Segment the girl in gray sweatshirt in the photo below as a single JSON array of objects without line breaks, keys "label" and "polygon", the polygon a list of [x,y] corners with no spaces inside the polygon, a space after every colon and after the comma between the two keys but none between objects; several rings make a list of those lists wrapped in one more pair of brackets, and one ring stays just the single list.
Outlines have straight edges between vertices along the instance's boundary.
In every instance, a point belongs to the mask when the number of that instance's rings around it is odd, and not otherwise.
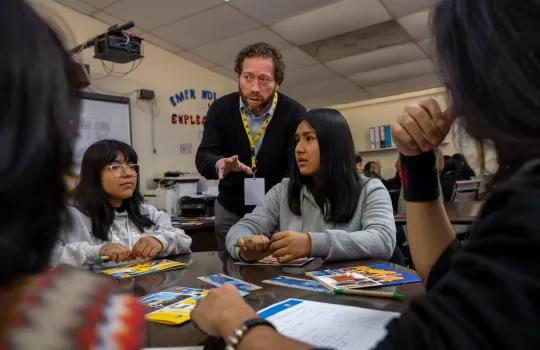
[{"label": "girl in gray sweatshirt", "polygon": [[151,258],[190,253],[191,238],[185,234],[183,230],[174,228],[169,215],[147,204],[142,204],[142,197],[139,191],[138,176],[140,168],[137,162],[137,155],[131,146],[117,140],[102,140],[91,145],[84,154],[81,166],[81,180],[74,193],[73,205],[68,208],[68,216],[52,255],[52,266],[61,263],[79,266],[95,264],[97,258],[106,257],[113,261],[120,261],[138,258]]},{"label": "girl in gray sweatshirt", "polygon": [[250,261],[258,260],[271,254],[283,263],[304,257],[320,257],[326,260],[340,260],[370,258],[389,259],[395,247],[395,225],[390,195],[379,179],[368,179],[356,171],[353,139],[346,120],[338,111],[331,109],[316,109],[305,113],[296,130],[295,138],[296,144],[291,166],[291,176],[272,188],[252,213],[246,215],[228,231],[226,239],[227,250],[233,257]]}]

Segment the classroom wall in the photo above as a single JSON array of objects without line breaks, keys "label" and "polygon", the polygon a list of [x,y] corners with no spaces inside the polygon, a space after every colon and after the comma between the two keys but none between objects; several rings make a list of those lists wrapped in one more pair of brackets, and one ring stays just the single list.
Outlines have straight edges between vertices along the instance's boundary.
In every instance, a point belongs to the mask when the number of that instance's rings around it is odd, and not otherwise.
[{"label": "classroom wall", "polygon": [[[436,88],[387,97],[334,106],[338,110],[344,115],[348,122],[352,132],[356,151],[360,152],[364,162],[379,160],[382,165],[382,178],[389,178],[395,176],[395,162],[399,154],[396,149],[370,151],[369,128],[387,124],[394,120],[401,114],[407,104],[417,102],[429,98],[436,98],[444,110],[447,105],[447,96],[444,88]],[[459,129],[451,131],[441,146],[442,154],[449,155],[456,153],[463,153],[471,166],[479,176],[481,172],[481,160],[478,144],[465,134],[463,130]],[[485,144],[484,168],[486,173],[494,173],[497,168],[496,154],[489,144]]]},{"label": "classroom wall", "polygon": [[[78,60],[90,65],[91,85],[87,91],[113,95],[123,95],[131,97],[132,135],[133,145],[139,156],[139,161],[142,165],[141,178],[141,189],[145,192],[149,180],[155,176],[161,176],[165,170],[178,170],[196,173],[194,159],[203,129],[203,124],[197,125],[197,115],[200,124],[214,96],[218,98],[237,89],[237,83],[214,72],[185,60],[148,42],[144,42],[144,59],[136,70],[123,77],[111,77],[103,78],[106,74],[101,61],[93,58],[93,48],[86,49],[83,53],[76,56]],[[52,1],[41,0],[33,2],[38,11],[55,26],[62,29],[66,47],[71,48],[107,30],[108,25]],[[142,88],[154,90],[156,95],[154,110],[155,130],[155,153],[152,146],[152,102],[137,100],[135,91]],[[184,97],[186,88],[188,98],[174,107],[170,101],[170,97],[181,91]],[[115,70],[124,71],[131,69],[131,63],[121,65],[116,63]],[[211,100],[201,98],[203,89],[211,92]],[[179,124],[180,117],[176,117],[176,124],[172,123],[172,114],[184,116]],[[181,154],[181,144],[185,153]]]},{"label": "classroom wall", "polygon": [[[356,151],[360,152],[365,165],[369,161],[379,160],[382,165],[382,178],[388,178],[393,177],[395,173],[395,164],[398,154],[397,150],[382,150],[371,152],[364,152],[370,149],[369,128],[387,124],[396,119],[396,117],[402,113],[404,108],[407,104],[419,101],[423,99],[432,97],[437,99],[445,109],[446,103],[443,89],[437,88],[406,94],[364,101],[342,105],[334,106],[337,109],[344,115],[348,122],[352,132]],[[441,148],[444,154],[452,155],[456,152],[450,134]]]}]

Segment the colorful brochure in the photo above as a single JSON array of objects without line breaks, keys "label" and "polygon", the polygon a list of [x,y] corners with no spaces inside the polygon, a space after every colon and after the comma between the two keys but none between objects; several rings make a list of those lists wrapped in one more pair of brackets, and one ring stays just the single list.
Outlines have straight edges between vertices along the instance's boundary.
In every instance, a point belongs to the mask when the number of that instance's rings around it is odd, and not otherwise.
[{"label": "colorful brochure", "polygon": [[248,282],[237,279],[224,274],[216,274],[202,277],[197,278],[214,286],[219,287],[226,283],[230,283],[237,287],[241,291],[250,292],[256,290],[261,289],[261,287]]},{"label": "colorful brochure", "polygon": [[152,273],[166,271],[176,269],[185,268],[187,264],[180,262],[164,259],[159,260],[153,260],[140,263],[133,265],[124,266],[111,268],[101,268],[98,266],[94,267],[95,272],[106,274],[118,279],[133,277],[144,275]]},{"label": "colorful brochure", "polygon": [[321,285],[316,281],[312,280],[296,278],[287,276],[277,276],[266,280],[261,281],[264,283],[282,286],[287,287],[300,289],[318,292],[328,293],[329,291],[328,289]]},{"label": "colorful brochure", "polygon": [[146,304],[148,312],[145,317],[149,321],[166,324],[177,325],[189,321],[191,311],[195,306],[197,301],[203,298],[208,294],[208,290],[185,287],[175,286],[160,292],[155,293],[139,298],[140,303]]},{"label": "colorful brochure", "polygon": [[421,282],[421,280],[418,275],[393,268],[387,264],[380,263],[376,264],[365,265],[336,269],[331,269],[309,272],[305,274],[323,284],[335,288],[365,288],[379,286],[391,286],[409,283]]}]

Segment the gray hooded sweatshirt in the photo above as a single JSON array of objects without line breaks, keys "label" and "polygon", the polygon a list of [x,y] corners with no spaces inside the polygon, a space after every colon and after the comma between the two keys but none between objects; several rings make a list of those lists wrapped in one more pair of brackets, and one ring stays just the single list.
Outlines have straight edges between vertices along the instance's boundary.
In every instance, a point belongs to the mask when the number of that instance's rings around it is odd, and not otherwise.
[{"label": "gray hooded sweatshirt", "polygon": [[102,246],[108,243],[119,243],[131,250],[135,244],[141,237],[148,236],[154,237],[160,241],[163,246],[163,251],[157,256],[162,257],[172,255],[190,253],[191,238],[181,229],[174,228],[171,223],[171,218],[167,213],[147,204],[141,204],[141,213],[146,216],[156,224],[152,227],[145,228],[142,233],[129,218],[127,212],[115,212],[115,218],[109,230],[109,240],[105,241],[99,239],[92,235],[92,226],[90,218],[73,206],[68,206],[68,214],[71,218],[71,224],[61,230],[58,241],[53,250],[51,265],[66,264],[77,266],[86,266],[95,264],[97,257]]},{"label": "gray hooded sweatshirt", "polygon": [[326,260],[345,260],[371,258],[387,259],[392,256],[396,242],[396,231],[391,200],[388,192],[380,180],[360,175],[359,182],[361,189],[355,213],[349,221],[341,223],[325,222],[321,211],[314,198],[304,185],[301,191],[301,215],[296,215],[290,211],[288,203],[288,189],[289,179],[284,179],[267,193],[260,204],[251,213],[247,214],[228,231],[226,238],[226,246],[230,256],[239,259],[239,249],[234,244],[239,238],[254,235],[267,235],[270,239],[274,232],[283,231],[294,231],[307,233],[311,239],[311,257],[320,257]]}]

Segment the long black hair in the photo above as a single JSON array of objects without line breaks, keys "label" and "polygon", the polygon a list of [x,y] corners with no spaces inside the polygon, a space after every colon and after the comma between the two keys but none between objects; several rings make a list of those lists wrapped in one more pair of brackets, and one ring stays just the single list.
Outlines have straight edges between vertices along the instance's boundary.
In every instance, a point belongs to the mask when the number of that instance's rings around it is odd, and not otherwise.
[{"label": "long black hair", "polygon": [[10,283],[20,277],[40,272],[48,266],[50,255],[65,217],[65,203],[66,191],[63,176],[70,173],[72,158],[72,147],[78,125],[79,104],[75,65],[63,47],[57,35],[29,6],[25,1],[13,0],[1,0],[0,5],[0,93],[2,99],[0,111],[0,222],[0,284]]},{"label": "long black hair", "polygon": [[300,172],[293,153],[290,169],[291,173],[288,191],[288,204],[291,211],[297,215],[301,215],[301,200],[300,195],[302,186],[306,185],[308,189],[312,193],[324,216],[326,222],[346,222],[350,220],[357,208],[360,191],[359,179],[356,170],[354,147],[352,135],[346,120],[336,109],[312,109],[304,113],[300,121],[306,121],[315,131],[320,149],[320,169],[316,176],[316,181],[310,176],[303,176]]},{"label": "long black hair", "polygon": [[[74,203],[77,208],[91,219],[92,225],[92,234],[97,238],[104,240],[109,240],[109,229],[115,218],[115,211],[101,185],[101,171],[108,165],[114,162],[115,158],[121,153],[124,157],[125,161],[131,163],[138,163],[137,155],[134,149],[129,145],[123,142],[115,140],[101,140],[91,145],[84,153],[81,166],[81,180],[74,193]],[[141,232],[146,227],[150,227],[155,224],[147,217],[142,215],[140,209],[143,199],[139,189],[139,182],[138,180],[132,197],[123,200],[122,208],[126,210],[129,218]]]},{"label": "long black hair", "polygon": [[368,161],[364,167],[363,174],[368,177],[378,177],[378,175],[371,170],[371,165],[377,163],[374,161]]},{"label": "long black hair", "polygon": [[540,39],[540,1],[478,0],[443,0],[436,6],[432,19],[432,23],[436,46],[447,86],[451,94],[451,105],[468,134],[482,143],[488,140],[492,141],[498,156],[499,167],[498,174],[499,180],[512,173],[528,160],[540,157]]}]

